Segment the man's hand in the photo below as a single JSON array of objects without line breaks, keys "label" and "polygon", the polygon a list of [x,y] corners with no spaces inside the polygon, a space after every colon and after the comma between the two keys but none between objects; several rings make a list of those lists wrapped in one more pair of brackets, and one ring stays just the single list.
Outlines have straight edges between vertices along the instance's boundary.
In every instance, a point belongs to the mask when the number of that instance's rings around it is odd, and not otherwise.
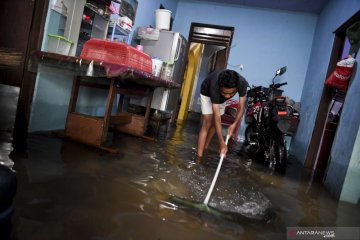
[{"label": "man's hand", "polygon": [[222,155],[226,156],[228,149],[228,148],[224,141],[223,140],[220,144],[220,150],[219,148],[220,157]]},{"label": "man's hand", "polygon": [[222,132],[221,119],[220,112],[220,108],[219,104],[212,104],[213,109],[214,125],[219,142],[219,153],[222,154],[226,155],[228,149],[223,138]]},{"label": "man's hand", "polygon": [[227,132],[227,136],[229,136],[231,138],[237,126],[236,124],[232,124],[228,127]]},{"label": "man's hand", "polygon": [[246,97],[244,96],[239,98],[239,103],[237,112],[234,123],[229,126],[227,130],[227,136],[232,137],[233,134],[236,128],[237,128],[241,121],[244,113],[245,103]]}]

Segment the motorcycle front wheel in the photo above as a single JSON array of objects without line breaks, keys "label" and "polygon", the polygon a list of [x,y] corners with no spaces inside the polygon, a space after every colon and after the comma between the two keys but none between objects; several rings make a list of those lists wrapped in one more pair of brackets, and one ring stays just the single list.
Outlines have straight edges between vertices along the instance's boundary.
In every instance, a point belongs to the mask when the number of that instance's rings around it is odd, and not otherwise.
[{"label": "motorcycle front wheel", "polygon": [[256,127],[252,124],[251,124],[247,126],[245,130],[245,137],[244,144],[247,152],[251,154],[258,154],[260,150],[260,145],[258,133],[256,133],[254,129]]}]

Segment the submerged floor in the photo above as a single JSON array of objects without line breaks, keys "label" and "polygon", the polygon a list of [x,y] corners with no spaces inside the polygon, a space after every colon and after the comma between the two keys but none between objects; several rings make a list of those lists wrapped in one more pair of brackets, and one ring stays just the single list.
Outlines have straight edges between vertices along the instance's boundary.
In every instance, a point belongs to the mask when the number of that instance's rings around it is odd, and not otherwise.
[{"label": "submerged floor", "polygon": [[338,202],[295,161],[291,159],[284,177],[271,172],[261,164],[238,155],[239,146],[229,153],[225,159],[209,205],[222,211],[232,213],[234,218],[228,219],[203,212],[179,207],[169,200],[172,196],[180,197],[196,202],[202,202],[205,198],[217,166],[219,158],[216,153],[210,153],[202,163],[197,162],[194,155],[198,130],[198,123],[172,129],[167,136],[153,141],[122,134],[115,137],[114,143],[121,150],[116,154],[109,153],[70,141],[64,141],[51,134],[29,134],[27,154],[15,153],[11,155],[18,178],[18,189],[14,204],[12,239],[95,239],[99,240],[124,239],[286,239],[286,227],[297,226],[329,226],[358,227],[360,222],[360,206]]}]

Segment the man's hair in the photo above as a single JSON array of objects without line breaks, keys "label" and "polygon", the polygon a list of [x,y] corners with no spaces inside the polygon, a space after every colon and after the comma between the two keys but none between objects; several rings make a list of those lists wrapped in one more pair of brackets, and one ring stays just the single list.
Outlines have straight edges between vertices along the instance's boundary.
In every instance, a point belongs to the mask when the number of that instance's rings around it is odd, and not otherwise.
[{"label": "man's hair", "polygon": [[220,87],[229,88],[237,88],[239,80],[239,75],[236,71],[232,70],[225,70],[220,73],[218,79],[219,77],[219,85]]}]

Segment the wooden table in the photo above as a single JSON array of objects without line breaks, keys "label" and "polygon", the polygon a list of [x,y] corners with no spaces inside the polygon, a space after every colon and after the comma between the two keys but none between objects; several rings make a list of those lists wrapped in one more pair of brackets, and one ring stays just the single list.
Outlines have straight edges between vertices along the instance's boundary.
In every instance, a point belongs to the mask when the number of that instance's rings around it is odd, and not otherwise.
[{"label": "wooden table", "polygon": [[[33,54],[29,64],[29,70],[37,72],[49,72],[62,74],[66,73],[74,76],[64,133],[65,137],[109,151],[117,151],[106,144],[108,133],[110,127],[119,131],[137,136],[146,137],[145,134],[150,116],[151,104],[154,90],[158,87],[173,88],[179,88],[179,84],[161,79],[150,74],[127,66],[110,64],[82,59],[77,57],[67,56],[46,52],[36,51]],[[80,86],[103,89],[107,91],[107,98],[105,108],[105,113],[103,117],[93,116],[75,112]],[[121,111],[125,95],[130,96],[136,96],[147,97],[146,108],[144,116]],[[120,94],[116,116],[111,113],[116,94]],[[88,78],[106,79],[105,84],[92,81],[87,81]]]}]

